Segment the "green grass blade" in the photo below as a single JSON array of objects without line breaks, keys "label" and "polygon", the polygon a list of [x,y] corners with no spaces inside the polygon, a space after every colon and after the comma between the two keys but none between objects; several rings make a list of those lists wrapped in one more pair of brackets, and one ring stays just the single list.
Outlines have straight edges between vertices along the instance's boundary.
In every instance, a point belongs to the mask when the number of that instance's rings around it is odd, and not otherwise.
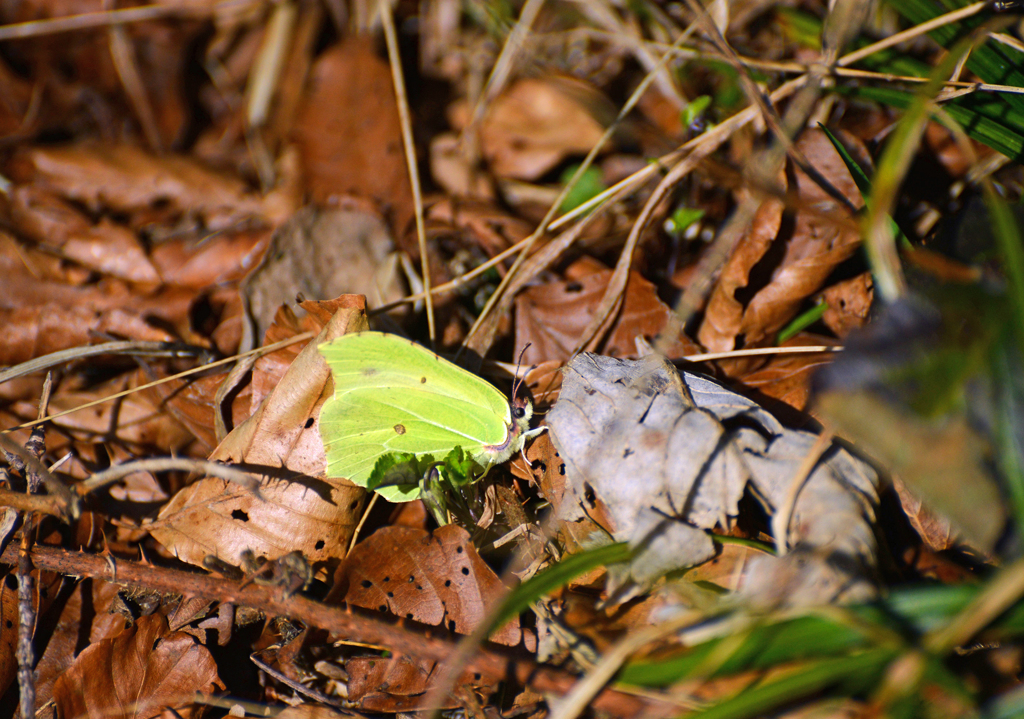
[{"label": "green grass blade", "polygon": [[526,609],[534,602],[566,584],[582,574],[595,568],[626,561],[631,558],[632,552],[626,543],[614,543],[575,554],[542,571],[512,591],[495,614],[489,634]]},{"label": "green grass blade", "polygon": [[898,655],[896,651],[889,649],[874,649],[850,656],[834,659],[824,659],[804,669],[742,692],[738,695],[701,711],[686,715],[688,719],[744,719],[766,715],[772,709],[816,693],[836,684],[868,686],[874,684],[889,664]]}]

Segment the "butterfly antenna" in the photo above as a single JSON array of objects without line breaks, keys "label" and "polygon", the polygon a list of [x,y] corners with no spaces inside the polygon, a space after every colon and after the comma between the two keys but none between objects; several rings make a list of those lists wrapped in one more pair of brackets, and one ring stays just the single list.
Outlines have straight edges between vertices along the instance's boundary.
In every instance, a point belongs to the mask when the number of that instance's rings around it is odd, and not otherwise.
[{"label": "butterfly antenna", "polygon": [[525,379],[525,374],[520,378],[520,372],[522,365],[522,359],[526,351],[531,345],[533,343],[527,343],[522,349],[518,358],[512,391],[512,398],[514,399],[517,395],[520,387]]}]

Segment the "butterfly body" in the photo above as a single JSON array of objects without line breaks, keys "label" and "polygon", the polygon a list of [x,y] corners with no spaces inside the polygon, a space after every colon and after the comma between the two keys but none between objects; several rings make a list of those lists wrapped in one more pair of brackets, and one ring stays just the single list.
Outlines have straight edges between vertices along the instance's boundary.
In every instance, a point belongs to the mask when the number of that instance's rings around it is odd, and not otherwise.
[{"label": "butterfly body", "polygon": [[[376,332],[363,332],[347,334],[318,348],[331,368],[336,393],[325,403],[320,416],[320,430],[327,457],[327,476],[344,478],[365,487],[379,458],[394,451],[432,457],[440,462],[453,448],[460,447],[484,469],[509,459],[533,433],[528,430],[533,406],[525,399],[511,402],[492,385],[419,345],[396,335]],[[384,487],[377,490],[391,501],[408,501],[419,496],[418,487]]]}]

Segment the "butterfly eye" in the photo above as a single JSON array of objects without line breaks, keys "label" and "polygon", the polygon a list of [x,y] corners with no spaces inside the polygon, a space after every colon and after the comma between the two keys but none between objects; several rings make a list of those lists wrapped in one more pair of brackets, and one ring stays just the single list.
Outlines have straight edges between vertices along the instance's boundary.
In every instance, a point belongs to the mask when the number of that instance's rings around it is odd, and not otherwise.
[{"label": "butterfly eye", "polygon": [[512,408],[512,414],[514,418],[519,419],[523,418],[525,415],[525,408],[517,406]]}]

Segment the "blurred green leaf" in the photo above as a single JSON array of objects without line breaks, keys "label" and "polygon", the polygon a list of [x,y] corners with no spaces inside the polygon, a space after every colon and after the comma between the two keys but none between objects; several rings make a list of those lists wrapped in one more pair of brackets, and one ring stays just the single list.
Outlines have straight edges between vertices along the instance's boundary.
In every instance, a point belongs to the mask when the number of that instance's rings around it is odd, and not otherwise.
[{"label": "blurred green leaf", "polygon": [[[584,171],[566,196],[560,208],[562,213],[568,212],[597,196],[607,188],[603,181],[600,169],[591,166]],[[564,186],[570,182],[581,165],[575,164],[564,170],[560,178],[560,184]]]},{"label": "blurred green leaf", "polygon": [[822,660],[740,692],[738,695],[707,708],[687,715],[691,719],[741,719],[764,716],[770,710],[795,700],[807,697],[836,684],[842,684],[845,692],[854,693],[874,685],[897,655],[892,649],[873,649],[845,657]]},{"label": "blurred green leaf", "polygon": [[[966,67],[981,78],[986,83],[1024,87],[1024,54],[1004,44],[995,42],[990,39],[981,46],[974,48],[967,60]],[[921,24],[953,10],[967,6],[968,2],[958,1],[937,2],[933,0],[887,0],[890,5],[913,24]],[[947,49],[991,19],[991,13],[982,13],[959,22],[943,25],[928,33],[938,44]],[[1017,123],[1024,115],[1024,96],[1011,94],[1000,94],[995,97],[1000,104],[1011,110]],[[1005,16],[1005,23],[1009,24],[1012,19]]]},{"label": "blurred green leaf", "polygon": [[[960,123],[972,138],[989,146],[1019,162],[1024,160],[1024,95],[1010,93],[976,92],[948,102],[945,107],[952,117]],[[1006,45],[989,40],[971,50],[965,66],[987,83],[1020,88],[1024,86],[1024,54]],[[921,24],[952,10],[966,6],[966,2],[936,2],[932,0],[888,0],[889,4],[912,23]],[[992,18],[991,14],[983,13],[959,22],[941,26],[928,34],[943,47],[948,49]],[[865,88],[858,91],[861,97],[870,97],[895,107],[907,108],[912,94],[886,87]]]},{"label": "blurred green leaf", "polygon": [[828,308],[828,304],[822,301],[813,307],[800,314],[778,333],[777,344],[781,344],[821,319]]},{"label": "blurred green leaf", "polygon": [[701,95],[688,103],[681,113],[681,120],[683,128],[687,128],[695,123],[710,106],[712,101],[712,97],[705,95]]},{"label": "blurred green leaf", "polygon": [[[798,661],[808,662],[878,648],[888,651],[917,650],[916,641],[928,632],[941,627],[965,608],[986,588],[983,584],[953,586],[931,585],[894,589],[889,596],[874,603],[851,607],[847,611],[830,616],[811,614],[758,624],[747,630],[742,640],[724,661],[719,661],[709,673],[706,664],[720,652],[724,642],[733,642],[737,634],[707,640],[675,656],[632,662],[624,666],[617,678],[620,683],[646,687],[666,687],[694,676],[720,677],[753,670],[763,670]],[[1024,636],[1024,603],[1019,602],[982,633],[987,641],[1006,641]]]},{"label": "blurred green leaf", "polygon": [[676,208],[671,215],[665,222],[665,230],[674,237],[682,237],[689,227],[703,218],[705,214],[705,210],[685,207],[681,206]]},{"label": "blurred green leaf", "polygon": [[[989,94],[981,95],[977,94],[960,98],[944,105],[949,115],[959,123],[970,137],[1018,162],[1024,161],[1024,115],[1009,108],[998,99],[993,99]],[[914,99],[913,93],[890,87],[857,87],[837,86],[837,92],[852,97],[871,100],[900,109],[906,109]]]},{"label": "blurred green leaf", "polygon": [[779,5],[776,9],[780,27],[788,40],[801,47],[817,50],[821,50],[821,39],[822,23],[819,17],[808,12]]},{"label": "blurred green leaf", "polygon": [[997,450],[997,461],[1008,488],[1018,529],[1024,526],[1024,381],[1021,377],[1021,359],[1024,355],[1024,243],[1018,223],[1007,203],[997,195],[990,185],[986,184],[985,202],[993,219],[992,226],[1007,281],[1009,316],[1005,325],[1012,337],[1003,336],[1003,341],[993,354],[992,363],[994,379],[997,389],[995,396],[995,435]]}]

